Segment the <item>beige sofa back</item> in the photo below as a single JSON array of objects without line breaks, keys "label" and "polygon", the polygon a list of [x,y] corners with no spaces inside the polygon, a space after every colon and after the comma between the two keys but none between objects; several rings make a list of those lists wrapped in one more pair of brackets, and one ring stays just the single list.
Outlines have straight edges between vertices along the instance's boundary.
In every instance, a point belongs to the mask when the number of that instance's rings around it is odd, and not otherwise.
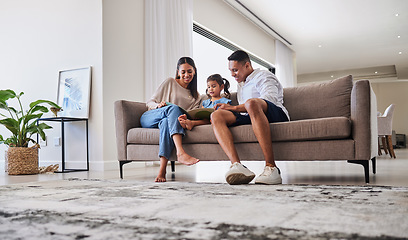
[{"label": "beige sofa back", "polygon": [[[351,91],[353,86],[352,78],[351,74],[331,81],[320,83],[315,83],[304,86],[289,88],[284,88],[284,105],[287,109],[289,113],[291,121],[307,119],[325,118],[332,117],[343,117],[350,118]],[[231,94],[232,105],[237,105],[236,92]]]},{"label": "beige sofa back", "polygon": [[336,79],[328,82],[311,84],[304,86],[293,88],[284,88],[284,105],[288,110],[291,120],[311,119],[333,117],[345,117],[349,118],[350,116],[351,91],[353,86],[351,75]]}]

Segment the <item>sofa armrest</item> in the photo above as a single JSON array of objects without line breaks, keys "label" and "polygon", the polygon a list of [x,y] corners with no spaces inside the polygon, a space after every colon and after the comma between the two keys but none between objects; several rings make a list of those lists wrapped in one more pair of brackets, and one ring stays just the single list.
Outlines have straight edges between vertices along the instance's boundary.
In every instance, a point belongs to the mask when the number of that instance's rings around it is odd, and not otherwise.
[{"label": "sofa armrest", "polygon": [[141,127],[140,122],[140,118],[147,109],[146,103],[129,101],[123,100],[119,100],[114,103],[115,123],[116,134],[117,152],[118,159],[119,161],[123,160],[127,160],[127,136],[129,129],[139,127]]},{"label": "sofa armrest", "polygon": [[361,80],[354,83],[351,95],[351,110],[352,132],[352,136],[355,142],[355,160],[369,160],[376,156],[377,150],[377,129],[376,112],[377,114],[376,105],[376,98],[374,93],[371,88],[369,80]]}]

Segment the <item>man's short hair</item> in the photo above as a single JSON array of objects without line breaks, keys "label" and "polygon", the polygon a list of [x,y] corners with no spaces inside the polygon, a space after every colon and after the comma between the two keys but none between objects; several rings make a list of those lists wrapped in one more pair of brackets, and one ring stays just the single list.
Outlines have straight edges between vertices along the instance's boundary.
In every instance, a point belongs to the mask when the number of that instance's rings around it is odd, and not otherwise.
[{"label": "man's short hair", "polygon": [[237,50],[231,54],[228,58],[229,61],[237,61],[242,63],[246,63],[247,62],[251,63],[249,55],[244,51],[242,50]]}]

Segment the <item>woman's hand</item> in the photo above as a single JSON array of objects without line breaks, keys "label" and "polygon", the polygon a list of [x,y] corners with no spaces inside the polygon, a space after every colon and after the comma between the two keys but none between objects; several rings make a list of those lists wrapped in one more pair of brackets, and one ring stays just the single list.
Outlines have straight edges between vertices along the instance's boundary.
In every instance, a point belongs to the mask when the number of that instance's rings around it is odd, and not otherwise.
[{"label": "woman's hand", "polygon": [[163,107],[167,105],[165,101],[160,102],[159,105],[155,108],[159,108]]}]

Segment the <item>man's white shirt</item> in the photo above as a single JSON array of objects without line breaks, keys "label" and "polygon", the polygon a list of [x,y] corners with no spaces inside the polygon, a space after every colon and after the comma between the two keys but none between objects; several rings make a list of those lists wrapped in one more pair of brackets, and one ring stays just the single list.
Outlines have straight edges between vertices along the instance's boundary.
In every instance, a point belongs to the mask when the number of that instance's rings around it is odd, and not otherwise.
[{"label": "man's white shirt", "polygon": [[255,98],[261,98],[269,101],[275,104],[276,106],[281,108],[285,113],[290,120],[289,115],[287,110],[283,104],[283,88],[282,86],[274,74],[270,72],[265,70],[256,69],[246,78],[245,82],[238,83],[237,97],[239,104],[245,103],[248,99]]}]

